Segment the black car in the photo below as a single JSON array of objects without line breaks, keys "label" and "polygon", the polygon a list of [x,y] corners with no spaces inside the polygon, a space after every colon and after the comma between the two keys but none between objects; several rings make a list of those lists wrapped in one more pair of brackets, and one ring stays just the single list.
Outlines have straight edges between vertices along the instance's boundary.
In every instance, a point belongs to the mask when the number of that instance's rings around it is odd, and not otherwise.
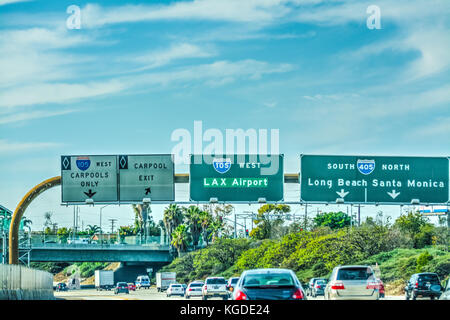
[{"label": "black car", "polygon": [[306,300],[306,295],[302,287],[300,282],[295,274],[292,270],[284,269],[256,269],[254,270],[248,270],[243,272],[236,286],[232,295],[232,300]]},{"label": "black car", "polygon": [[411,300],[416,300],[417,297],[428,297],[432,300],[436,298],[439,298],[443,289],[440,284],[439,276],[435,273],[419,273],[412,275],[410,279],[405,287],[405,296],[406,300],[413,299]]},{"label": "black car", "polygon": [[129,290],[128,285],[126,282],[118,282],[115,287],[114,290],[114,294],[123,293],[129,294]]},{"label": "black car", "polygon": [[55,290],[58,292],[61,291],[68,291],[68,288],[66,284],[64,283],[58,283],[56,286]]}]

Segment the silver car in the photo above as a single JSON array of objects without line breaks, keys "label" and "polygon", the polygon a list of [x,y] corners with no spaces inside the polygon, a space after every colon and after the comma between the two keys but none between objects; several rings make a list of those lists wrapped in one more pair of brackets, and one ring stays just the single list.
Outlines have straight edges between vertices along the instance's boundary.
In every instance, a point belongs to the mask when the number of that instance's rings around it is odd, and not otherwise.
[{"label": "silver car", "polygon": [[339,266],[334,268],[326,287],[324,295],[326,300],[379,300],[379,286],[373,270],[370,266],[364,266],[354,265],[352,266]]}]

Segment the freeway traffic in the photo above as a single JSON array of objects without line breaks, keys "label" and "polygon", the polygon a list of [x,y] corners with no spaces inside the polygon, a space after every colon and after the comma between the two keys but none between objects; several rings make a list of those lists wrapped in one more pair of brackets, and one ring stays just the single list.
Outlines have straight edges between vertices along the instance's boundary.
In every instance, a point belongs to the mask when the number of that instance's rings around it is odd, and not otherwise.
[{"label": "freeway traffic", "polygon": [[[148,290],[142,290],[132,291],[128,294],[123,294],[115,295],[113,291],[97,291],[94,289],[88,289],[72,290],[61,292],[55,292],[55,298],[62,300],[187,300],[182,296],[175,296],[167,297],[165,293],[157,291],[156,287],[153,287]],[[404,296],[387,296],[380,300],[405,300]],[[316,298],[308,297],[308,300],[324,300],[324,296],[317,296]],[[192,300],[201,300],[201,297],[193,297]],[[223,300],[220,298],[212,298],[212,300]]]}]

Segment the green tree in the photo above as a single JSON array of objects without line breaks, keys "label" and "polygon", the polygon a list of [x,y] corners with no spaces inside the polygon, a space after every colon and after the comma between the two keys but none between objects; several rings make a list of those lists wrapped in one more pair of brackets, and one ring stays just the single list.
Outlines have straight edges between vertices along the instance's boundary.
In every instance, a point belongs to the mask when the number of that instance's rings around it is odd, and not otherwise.
[{"label": "green tree", "polygon": [[181,208],[175,204],[170,204],[164,211],[163,216],[163,220],[164,226],[166,231],[169,236],[169,241],[171,244],[171,238],[174,231],[179,225],[183,223],[184,217]]},{"label": "green tree", "polygon": [[332,229],[340,229],[350,225],[351,223],[351,217],[345,213],[340,211],[338,212],[331,212],[325,213],[327,212],[320,213],[314,217],[314,223],[316,227],[326,226]]},{"label": "green tree", "polygon": [[277,237],[277,232],[284,222],[284,214],[291,211],[290,206],[282,204],[274,205],[276,204],[265,204],[259,208],[257,217],[254,221],[256,227],[251,231],[250,236],[254,239],[262,240],[263,239],[272,239]]},{"label": "green tree", "polygon": [[188,227],[183,224],[179,224],[173,232],[172,235],[172,239],[171,244],[177,249],[178,255],[179,257],[181,254],[181,252],[185,252],[187,249],[189,243],[190,243],[191,239],[190,235],[188,231]]},{"label": "green tree", "polygon": [[417,274],[418,273],[425,271],[424,268],[433,258],[433,257],[428,251],[424,251],[422,254],[421,253],[417,259],[416,270]]},{"label": "green tree", "polygon": [[[426,218],[418,212],[409,212],[408,214],[402,215],[395,220],[394,227],[398,228],[401,232],[409,236],[413,244],[413,248],[417,248],[427,242],[426,239],[428,230],[421,229],[428,224],[428,219]],[[420,235],[421,230],[425,232],[424,234]]]},{"label": "green tree", "polygon": [[62,227],[57,230],[57,235],[59,240],[63,243],[67,242],[67,240],[70,234],[71,230],[67,229],[66,227]]},{"label": "green tree", "polygon": [[183,208],[183,210],[186,220],[188,226],[192,237],[193,245],[197,246],[202,231],[201,216],[201,210],[196,206],[192,205],[187,208]]}]

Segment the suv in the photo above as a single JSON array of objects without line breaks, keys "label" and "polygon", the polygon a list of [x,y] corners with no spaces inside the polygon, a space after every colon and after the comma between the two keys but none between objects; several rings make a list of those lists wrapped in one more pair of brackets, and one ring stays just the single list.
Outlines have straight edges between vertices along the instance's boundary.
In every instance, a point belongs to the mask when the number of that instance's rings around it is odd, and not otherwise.
[{"label": "suv", "polygon": [[373,269],[370,266],[356,265],[350,266],[339,266],[334,268],[324,292],[325,300],[379,300],[379,284],[374,275]]},{"label": "suv", "polygon": [[150,287],[150,281],[149,277],[145,275],[140,275],[142,276],[138,276],[135,282],[136,286],[136,289],[140,289],[142,288],[149,289]]},{"label": "suv", "polygon": [[405,299],[407,300],[411,299],[415,301],[417,297],[428,297],[432,300],[440,297],[442,289],[438,275],[435,273],[419,273],[417,274],[413,274],[405,287]]},{"label": "suv", "polygon": [[202,300],[207,300],[208,298],[215,297],[222,297],[224,301],[228,299],[228,292],[226,286],[226,282],[224,278],[222,277],[210,277],[208,278],[207,278],[203,287],[202,288]]}]

